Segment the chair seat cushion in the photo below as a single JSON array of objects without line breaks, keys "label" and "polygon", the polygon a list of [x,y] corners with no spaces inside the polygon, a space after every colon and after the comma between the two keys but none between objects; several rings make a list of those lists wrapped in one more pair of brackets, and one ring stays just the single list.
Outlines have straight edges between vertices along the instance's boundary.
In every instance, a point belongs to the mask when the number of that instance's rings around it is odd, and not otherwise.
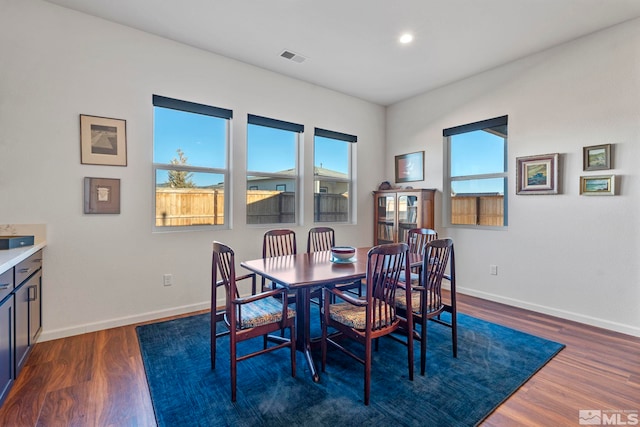
[{"label": "chair seat cushion", "polygon": [[417,273],[411,272],[410,275],[411,284],[414,286],[418,286],[419,284],[420,279],[420,275]]},{"label": "chair seat cushion", "polygon": [[[282,320],[282,304],[279,300],[269,297],[243,305],[241,310],[242,316],[238,323],[238,326],[241,330],[278,322]],[[295,309],[287,308],[287,317],[291,318],[295,317]]]},{"label": "chair seat cushion", "polygon": [[[366,327],[366,307],[353,305],[348,303],[339,303],[330,305],[330,311],[329,316],[332,320],[357,330],[364,330]],[[377,319],[376,323],[373,327],[373,329],[378,329],[388,324],[382,319]],[[390,307],[390,311],[392,312],[392,319],[395,318],[395,307]]]},{"label": "chair seat cushion", "polygon": [[[420,291],[414,291],[411,295],[411,304],[413,313],[417,315],[421,315],[420,308]],[[406,294],[404,290],[399,290],[396,292],[395,299],[396,307],[402,310],[406,310]],[[442,306],[430,307],[427,300],[427,315],[431,312],[438,311]]]},{"label": "chair seat cushion", "polygon": [[[407,306],[406,301],[406,293],[404,289],[399,289],[396,293],[395,298],[396,307],[402,310],[406,310]],[[420,314],[420,292],[414,291],[411,295],[411,301],[412,311],[416,314]]]}]

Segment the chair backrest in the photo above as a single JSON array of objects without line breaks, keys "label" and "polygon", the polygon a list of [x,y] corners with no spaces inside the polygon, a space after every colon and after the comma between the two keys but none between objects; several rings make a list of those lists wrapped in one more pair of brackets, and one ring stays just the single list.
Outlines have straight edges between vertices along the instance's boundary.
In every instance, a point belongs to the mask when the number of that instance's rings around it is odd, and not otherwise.
[{"label": "chair backrest", "polygon": [[404,243],[395,243],[376,246],[369,250],[366,277],[366,297],[369,311],[367,321],[371,326],[372,330],[382,329],[397,321],[395,302],[395,295],[399,279],[406,280],[409,274],[408,245]]},{"label": "chair backrest", "polygon": [[335,234],[333,229],[329,227],[316,227],[310,229],[308,234],[307,247],[307,253],[317,252],[324,251],[328,251],[335,246]]},{"label": "chair backrest", "polygon": [[453,240],[449,238],[433,240],[426,245],[422,271],[424,280],[423,281],[427,293],[426,306],[427,312],[431,312],[440,309],[443,305],[441,287],[443,278],[445,275],[448,263],[452,274],[454,274],[455,268],[453,252]]},{"label": "chair backrest", "polygon": [[427,244],[431,241],[437,239],[437,233],[435,230],[426,228],[415,228],[408,231],[407,236],[407,243],[409,246],[409,252],[416,254],[423,254]]},{"label": "chair backrest", "polygon": [[296,240],[295,232],[287,229],[277,229],[268,231],[264,234],[263,243],[263,248],[262,257],[264,258],[287,255],[292,255],[297,253]]},{"label": "chair backrest", "polygon": [[[231,324],[231,329],[235,329],[235,316],[232,315],[232,306],[231,308],[232,294],[235,298],[239,298],[239,293],[237,289],[236,282],[234,252],[230,247],[214,240],[213,245],[212,274],[212,284],[215,283],[212,287],[216,292],[218,287],[224,286],[226,298],[226,313],[227,321]],[[215,301],[215,297],[211,300]]]}]

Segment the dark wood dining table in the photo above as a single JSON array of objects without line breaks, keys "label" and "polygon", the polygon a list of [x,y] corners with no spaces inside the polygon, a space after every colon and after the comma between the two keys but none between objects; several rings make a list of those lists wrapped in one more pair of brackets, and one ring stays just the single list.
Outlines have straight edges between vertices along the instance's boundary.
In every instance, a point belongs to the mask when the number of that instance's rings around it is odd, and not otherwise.
[{"label": "dark wood dining table", "polygon": [[[255,273],[296,292],[297,301],[296,312],[296,342],[297,350],[303,353],[309,366],[313,380],[318,383],[319,377],[311,353],[310,318],[310,291],[316,288],[344,283],[350,283],[366,277],[367,255],[370,247],[356,248],[356,255],[348,262],[334,262],[330,251],[317,252],[257,259],[241,262],[241,266]],[[419,266],[423,257],[410,253],[410,266]]]}]

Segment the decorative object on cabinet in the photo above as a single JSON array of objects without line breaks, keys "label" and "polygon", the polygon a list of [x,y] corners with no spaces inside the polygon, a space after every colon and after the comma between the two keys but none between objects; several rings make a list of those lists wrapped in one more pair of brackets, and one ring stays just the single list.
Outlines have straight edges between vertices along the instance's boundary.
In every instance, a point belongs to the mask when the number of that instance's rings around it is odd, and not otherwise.
[{"label": "decorative object on cabinet", "polygon": [[389,243],[407,242],[408,231],[414,228],[429,228],[434,229],[434,217],[435,189],[406,189],[404,190],[392,190],[374,191],[374,245]]},{"label": "decorative object on cabinet", "polygon": [[517,186],[516,193],[524,195],[527,194],[558,194],[558,165],[559,153],[521,157],[517,157]]},{"label": "decorative object on cabinet", "polygon": [[84,177],[84,214],[120,214],[120,179]]},{"label": "decorative object on cabinet", "polygon": [[603,145],[599,145],[583,147],[583,168],[585,171],[596,170],[602,170],[611,169],[611,144],[605,144]]},{"label": "decorative object on cabinet", "polygon": [[585,195],[615,195],[615,175],[606,175],[602,176],[580,176],[580,194]]},{"label": "decorative object on cabinet", "polygon": [[118,166],[127,166],[126,139],[126,121],[121,119],[117,119],[84,115],[80,115],[81,162],[83,164],[107,165]]},{"label": "decorative object on cabinet", "polygon": [[395,157],[395,183],[417,181],[422,181],[424,178],[424,151],[417,152],[396,156]]},{"label": "decorative object on cabinet", "polygon": [[384,181],[378,186],[378,190],[388,190],[392,189],[392,188],[391,184],[387,181]]},{"label": "decorative object on cabinet", "polygon": [[30,246],[34,245],[34,235],[26,236],[10,235],[12,236],[0,236],[0,250],[11,249]]}]

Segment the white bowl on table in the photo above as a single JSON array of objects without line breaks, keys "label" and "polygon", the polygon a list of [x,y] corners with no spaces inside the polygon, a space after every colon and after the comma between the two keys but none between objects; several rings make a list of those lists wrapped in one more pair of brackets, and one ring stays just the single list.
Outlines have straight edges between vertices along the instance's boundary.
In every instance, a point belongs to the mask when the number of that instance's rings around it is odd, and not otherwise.
[{"label": "white bowl on table", "polygon": [[349,246],[337,246],[331,248],[331,252],[333,257],[338,260],[342,261],[351,259],[355,256],[356,248]]}]

